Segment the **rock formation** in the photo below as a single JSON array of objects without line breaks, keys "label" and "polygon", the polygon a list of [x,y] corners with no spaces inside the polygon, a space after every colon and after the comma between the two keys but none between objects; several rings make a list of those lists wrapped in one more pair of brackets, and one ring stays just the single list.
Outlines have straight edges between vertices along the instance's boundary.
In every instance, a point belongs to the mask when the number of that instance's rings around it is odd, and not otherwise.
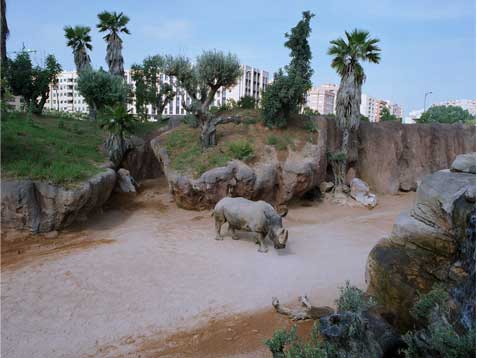
[{"label": "rock formation", "polygon": [[418,188],[414,207],[408,212],[404,212],[397,218],[390,236],[381,240],[372,250],[368,257],[367,270],[368,293],[374,296],[387,312],[388,317],[393,324],[404,330],[410,328],[412,321],[409,310],[416,300],[418,292],[428,292],[436,282],[444,285],[455,299],[456,315],[463,326],[469,321],[475,322],[475,166],[472,174],[467,165],[463,167],[457,165],[466,159],[462,156],[458,156],[452,167],[458,171],[441,170],[425,177]]},{"label": "rock formation", "polygon": [[10,228],[22,230],[29,230],[35,233],[42,232],[47,232],[64,228],[76,220],[84,218],[95,209],[100,208],[109,198],[116,182],[116,172],[111,169],[105,169],[105,171],[96,175],[84,182],[69,188],[38,181],[26,180],[2,180],[1,187],[1,221],[4,228]]},{"label": "rock formation", "polygon": [[226,166],[212,169],[204,173],[196,180],[177,172],[172,168],[167,151],[161,144],[159,138],[155,138],[151,142],[152,149],[163,165],[163,169],[168,181],[170,190],[173,195],[178,206],[183,208],[200,210],[212,208],[220,199],[226,196],[238,196],[254,200],[264,200],[274,203],[278,206],[288,202],[293,198],[300,197],[310,190],[316,187],[325,179],[326,171],[326,149],[324,145],[325,141],[320,141],[318,145],[307,143],[300,152],[290,152],[285,161],[279,162],[275,149],[271,146],[267,146],[264,157],[252,167],[240,161],[231,161]]},{"label": "rock formation", "polygon": [[370,209],[374,208],[377,204],[377,200],[376,195],[371,193],[368,184],[358,178],[352,178],[350,185],[350,196],[362,205]]}]

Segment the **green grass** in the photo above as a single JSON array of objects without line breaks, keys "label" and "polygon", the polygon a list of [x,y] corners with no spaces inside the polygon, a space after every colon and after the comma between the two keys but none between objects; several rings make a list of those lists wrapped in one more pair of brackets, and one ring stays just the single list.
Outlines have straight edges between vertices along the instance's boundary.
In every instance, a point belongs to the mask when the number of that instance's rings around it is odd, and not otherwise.
[{"label": "green grass", "polygon": [[294,139],[288,135],[279,136],[277,135],[269,135],[267,138],[267,144],[270,145],[274,146],[277,150],[286,150],[289,145],[292,150],[295,150],[295,146]]},{"label": "green grass", "polygon": [[163,127],[167,126],[168,122],[167,120],[160,120],[158,121],[152,122],[146,121],[148,122],[139,121],[135,122],[135,124],[131,134],[139,137],[143,137],[152,132]]},{"label": "green grass", "polygon": [[24,113],[10,113],[7,118],[2,118],[1,127],[1,160],[2,176],[10,178],[26,178],[49,181],[53,183],[66,185],[78,182],[100,172],[99,164],[107,161],[107,155],[100,150],[105,134],[94,122],[61,117],[40,117],[34,116],[31,122]]},{"label": "green grass", "polygon": [[196,178],[206,171],[216,167],[225,166],[230,160],[237,159],[246,161],[250,159],[254,156],[254,147],[249,143],[242,140],[227,143],[221,142],[216,146],[202,151],[199,139],[199,131],[185,126],[181,126],[167,135],[165,143],[171,162],[172,168],[182,173],[192,174]]}]

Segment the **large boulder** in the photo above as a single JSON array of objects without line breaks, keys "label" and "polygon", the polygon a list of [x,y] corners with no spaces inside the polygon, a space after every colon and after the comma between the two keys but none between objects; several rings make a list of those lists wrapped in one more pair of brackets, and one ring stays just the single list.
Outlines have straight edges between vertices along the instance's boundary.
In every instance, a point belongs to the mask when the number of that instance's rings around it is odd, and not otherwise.
[{"label": "large boulder", "polygon": [[129,193],[136,193],[138,185],[134,178],[131,175],[129,171],[123,168],[120,168],[117,172],[117,178],[115,190],[116,192]]},{"label": "large boulder", "polygon": [[371,193],[368,184],[358,178],[352,178],[350,185],[350,196],[362,205],[370,209],[374,208],[377,204],[377,200],[376,195]]},{"label": "large boulder", "polygon": [[104,171],[73,187],[65,187],[44,182],[28,180],[2,180],[1,187],[1,197],[2,201],[1,220],[3,227],[21,230],[29,230],[35,233],[42,232],[47,232],[64,228],[79,219],[84,218],[92,211],[102,206],[109,198],[116,182],[116,172],[111,169],[105,169]]},{"label": "large boulder", "polygon": [[[369,254],[367,268],[368,293],[376,297],[384,307],[393,324],[404,330],[411,328],[412,320],[409,310],[417,299],[418,292],[428,292],[436,282],[444,285],[452,292],[462,292],[456,288],[465,287],[472,286],[474,294],[466,299],[475,301],[475,234],[472,239],[468,234],[472,215],[475,210],[475,174],[452,172],[448,170],[441,170],[424,178],[418,189],[414,206],[410,211],[402,213],[397,219],[390,236],[379,241]],[[462,302],[457,304],[457,310],[462,322],[472,313],[475,321],[475,304],[473,312],[462,313],[467,303]],[[469,259],[473,264],[464,265]],[[456,302],[460,301],[456,293]]]},{"label": "large boulder", "polygon": [[475,174],[476,172],[476,153],[474,152],[475,153],[470,153],[459,155],[456,158],[453,163],[451,167],[451,171],[460,172],[471,173]]}]

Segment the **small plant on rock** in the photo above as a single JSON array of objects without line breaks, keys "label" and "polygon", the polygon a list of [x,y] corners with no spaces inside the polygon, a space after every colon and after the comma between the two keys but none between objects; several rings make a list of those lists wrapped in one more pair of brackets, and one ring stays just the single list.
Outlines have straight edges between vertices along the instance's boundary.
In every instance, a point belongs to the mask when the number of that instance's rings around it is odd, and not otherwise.
[{"label": "small plant on rock", "polygon": [[339,297],[336,301],[338,312],[343,312],[347,311],[351,312],[358,313],[358,314],[376,304],[371,297],[367,298],[362,290],[354,286],[350,285],[350,281],[346,281],[345,286],[339,287],[340,293]]}]

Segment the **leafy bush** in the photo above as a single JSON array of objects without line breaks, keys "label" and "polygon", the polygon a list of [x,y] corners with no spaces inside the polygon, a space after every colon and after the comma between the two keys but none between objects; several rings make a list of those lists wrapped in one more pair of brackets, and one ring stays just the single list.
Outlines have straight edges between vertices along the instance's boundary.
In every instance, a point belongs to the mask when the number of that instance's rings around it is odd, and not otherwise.
[{"label": "leafy bush", "polygon": [[312,329],[309,342],[304,342],[299,339],[296,332],[296,326],[293,326],[290,330],[282,329],[275,331],[274,335],[264,343],[272,353],[273,358],[329,358],[334,357],[334,349],[329,343],[323,343],[318,340],[319,330],[317,322],[315,322]]},{"label": "leafy bush", "polygon": [[309,107],[305,107],[303,110],[303,114],[307,116],[314,116],[319,115],[319,112],[316,110],[314,110]]},{"label": "leafy bush", "polygon": [[448,309],[448,305],[449,295],[443,286],[435,285],[432,290],[425,294],[419,294],[419,298],[417,302],[411,310],[411,314],[416,318],[420,320],[427,320],[430,315],[432,310],[437,307],[441,310],[446,310],[441,313],[447,314]]},{"label": "leafy bush", "polygon": [[238,107],[242,109],[254,109],[256,105],[256,101],[254,97],[247,95],[242,97],[241,97],[237,103]]},{"label": "leafy bush", "polygon": [[252,145],[248,142],[244,140],[241,140],[230,143],[228,147],[229,152],[234,159],[245,160],[251,159],[254,155],[254,149]]},{"label": "leafy bush", "polygon": [[420,295],[418,300],[412,309],[411,312],[414,317],[428,323],[424,329],[417,331],[410,331],[403,337],[408,347],[404,351],[406,358],[418,358],[424,356],[430,356],[438,358],[471,358],[475,357],[476,344],[475,337],[475,329],[472,329],[461,335],[458,334],[453,326],[449,322],[449,295],[443,286],[435,285],[432,290],[425,294]]},{"label": "leafy bush", "polygon": [[347,160],[347,156],[345,152],[339,151],[335,152],[329,152],[327,153],[327,157],[329,161],[338,162]]},{"label": "leafy bush", "polygon": [[316,133],[318,132],[318,128],[315,121],[310,120],[306,120],[304,126],[305,130],[306,130],[311,133]]},{"label": "leafy bush", "polygon": [[182,120],[183,123],[192,128],[196,128],[199,126],[199,122],[197,118],[194,115],[190,114],[186,114]]},{"label": "leafy bush", "polygon": [[355,286],[351,286],[349,281],[346,281],[345,286],[339,287],[340,293],[339,297],[336,301],[338,312],[343,312],[348,311],[356,313],[359,313],[376,304],[372,298],[366,298],[363,291]]}]

